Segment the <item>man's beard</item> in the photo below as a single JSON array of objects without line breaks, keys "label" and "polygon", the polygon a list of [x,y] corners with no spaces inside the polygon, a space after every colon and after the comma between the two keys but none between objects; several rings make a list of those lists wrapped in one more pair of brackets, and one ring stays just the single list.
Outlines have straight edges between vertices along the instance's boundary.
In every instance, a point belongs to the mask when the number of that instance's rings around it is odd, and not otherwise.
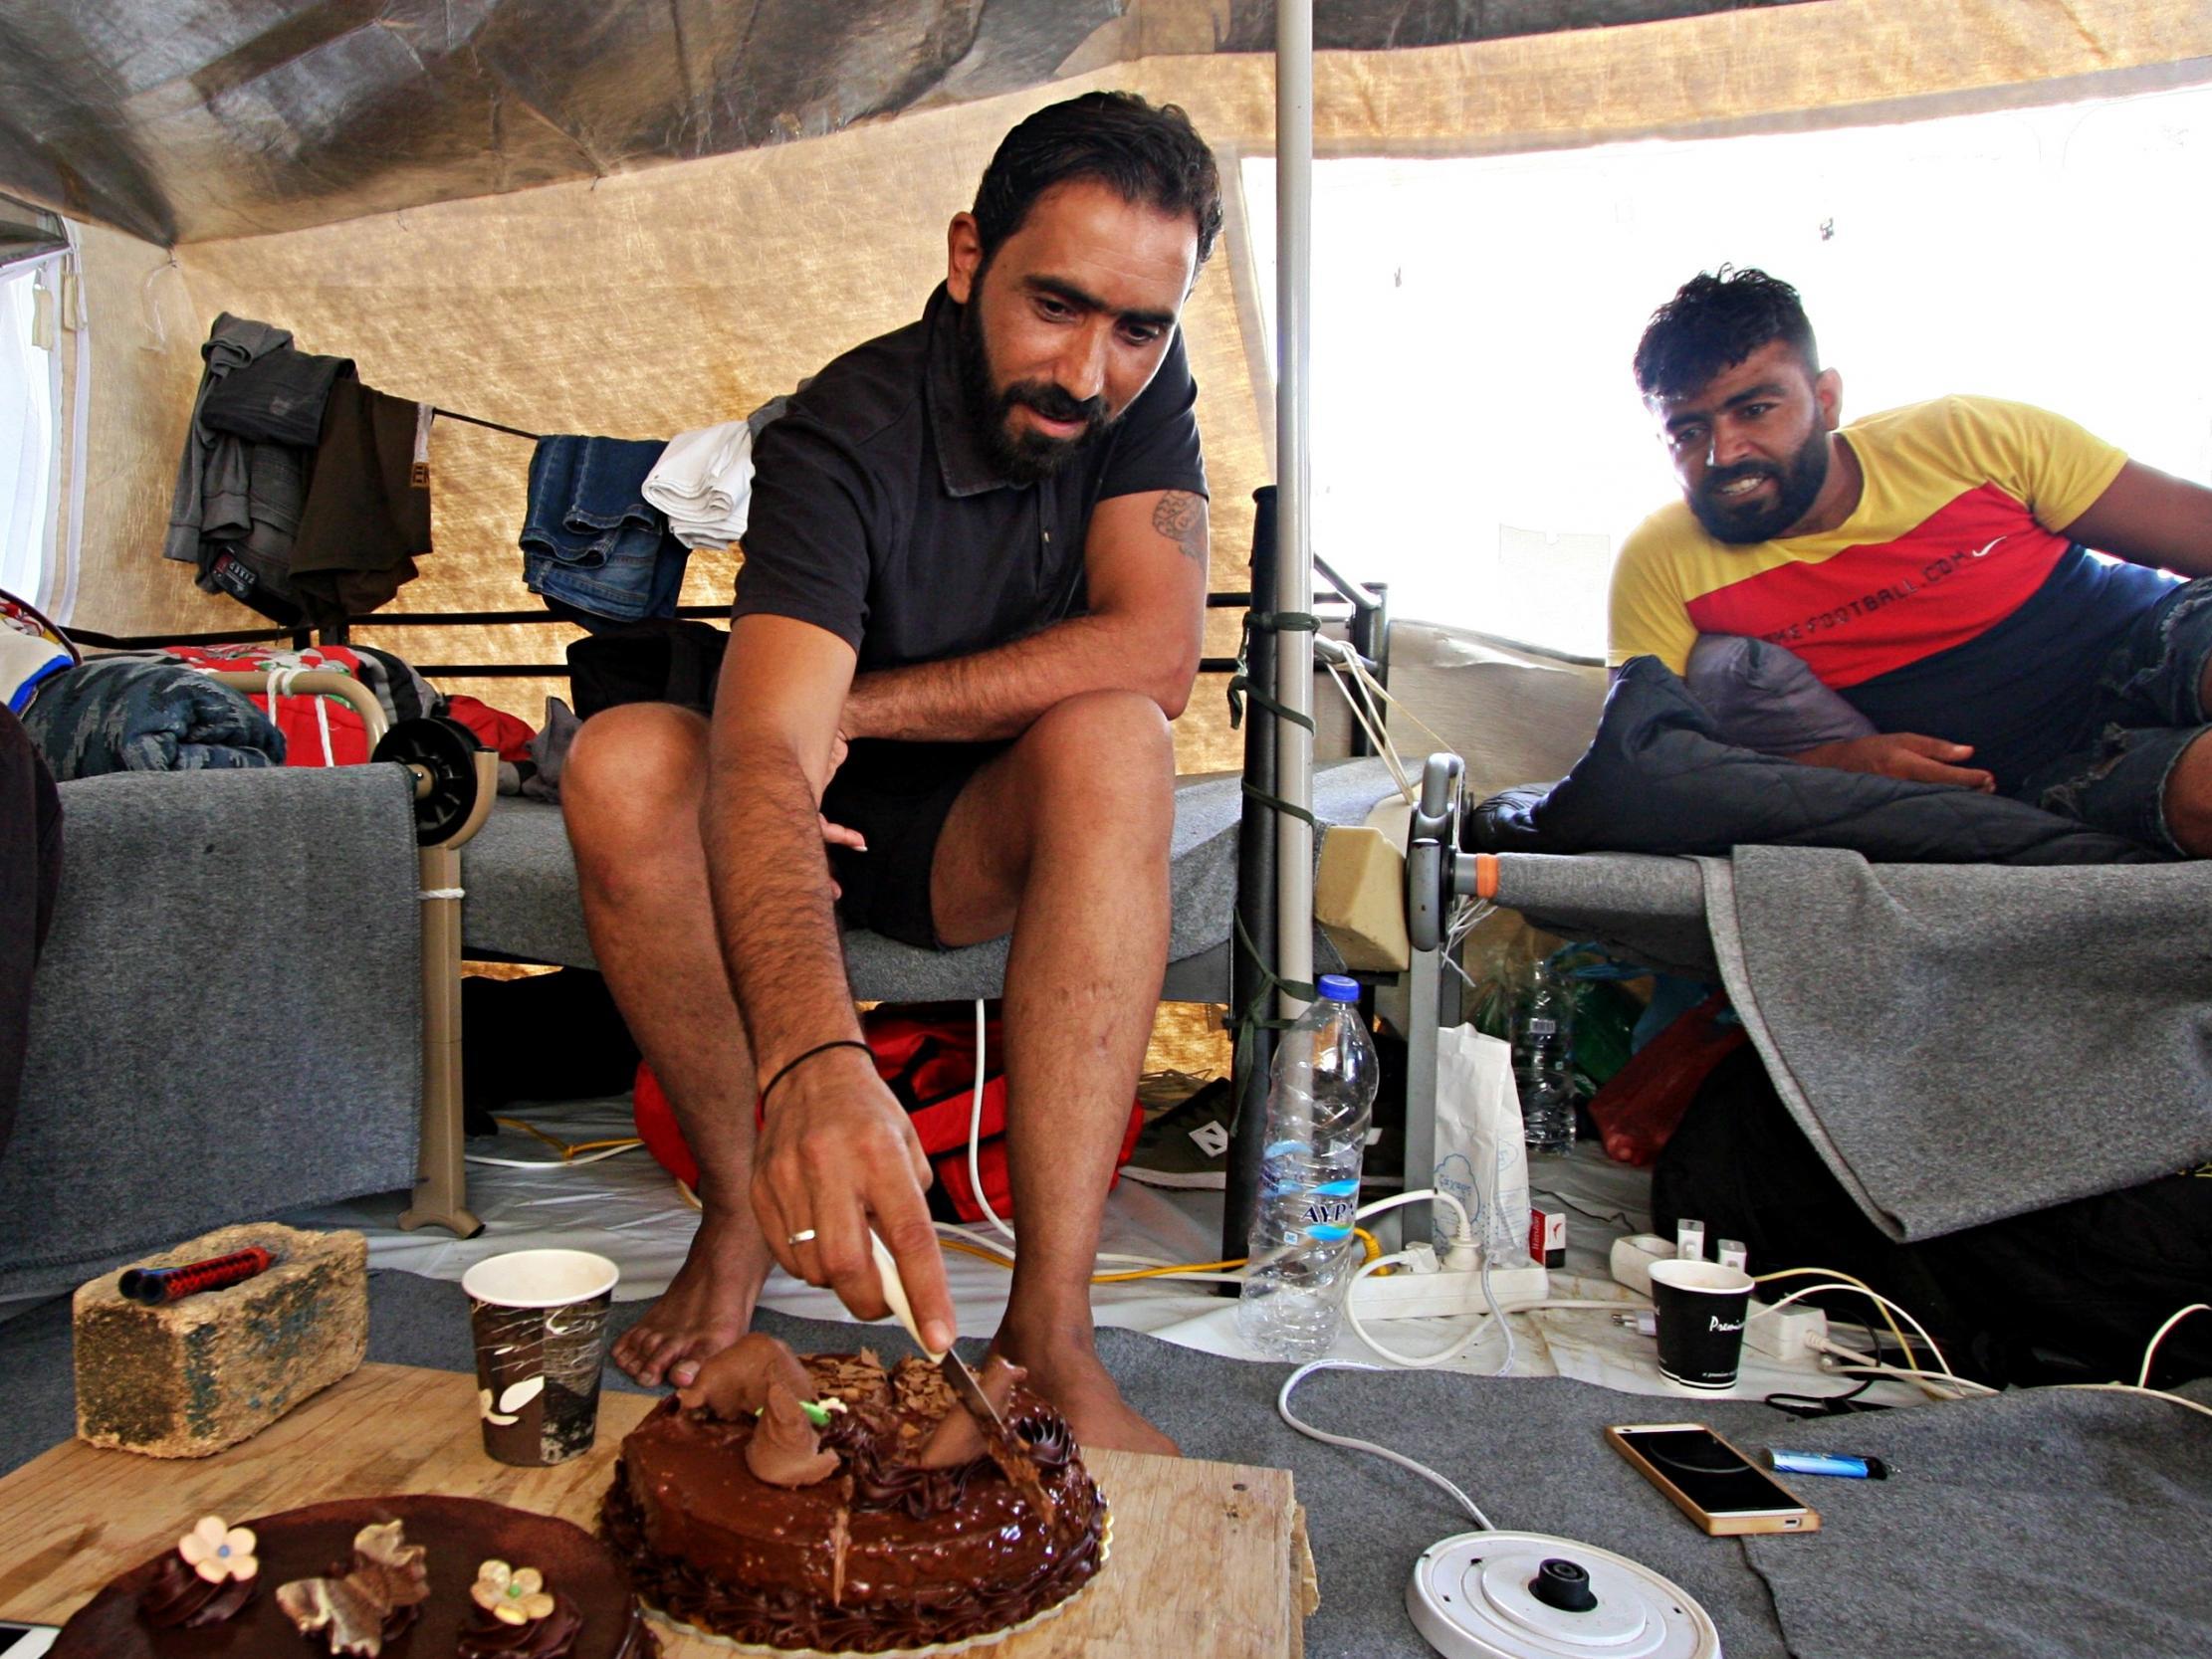
[{"label": "man's beard", "polygon": [[[1103,395],[1079,401],[1057,384],[1036,380],[1017,381],[1000,390],[996,389],[981,319],[981,274],[968,304],[960,309],[959,357],[966,410],[995,471],[1014,485],[1030,485],[1056,472],[1100,437],[1112,423]],[[1084,430],[1072,438],[1056,438],[1030,428],[1016,432],[1008,422],[1014,407],[1024,404],[1050,419],[1084,422]]]},{"label": "man's beard", "polygon": [[[1709,534],[1726,544],[1748,545],[1770,540],[1784,533],[1810,511],[1825,483],[1830,464],[1828,433],[1816,429],[1785,469],[1764,461],[1749,461],[1707,473],[1698,489],[1687,495],[1688,506]],[[1762,477],[1776,480],[1778,491],[1767,505],[1733,503],[1716,494],[1720,486],[1749,477]]]}]

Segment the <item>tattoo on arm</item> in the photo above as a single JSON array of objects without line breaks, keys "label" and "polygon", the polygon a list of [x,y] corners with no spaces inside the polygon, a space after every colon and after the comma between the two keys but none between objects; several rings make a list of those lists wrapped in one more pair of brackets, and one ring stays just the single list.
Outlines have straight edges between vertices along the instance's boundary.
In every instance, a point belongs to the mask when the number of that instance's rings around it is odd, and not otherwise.
[{"label": "tattoo on arm", "polygon": [[1196,493],[1171,491],[1163,495],[1152,516],[1152,525],[1159,534],[1176,543],[1187,557],[1203,564],[1207,554],[1207,501]]}]

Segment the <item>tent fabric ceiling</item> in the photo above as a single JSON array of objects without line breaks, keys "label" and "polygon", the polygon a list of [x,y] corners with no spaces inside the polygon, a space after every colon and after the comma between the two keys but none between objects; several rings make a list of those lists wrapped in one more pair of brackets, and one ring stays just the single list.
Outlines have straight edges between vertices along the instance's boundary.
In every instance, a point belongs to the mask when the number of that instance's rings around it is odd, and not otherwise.
[{"label": "tent fabric ceiling", "polygon": [[[1142,53],[1266,52],[1273,45],[1274,0],[14,0],[0,11],[0,184],[162,245],[294,230],[439,201],[494,194],[812,136],[910,108],[996,96]],[[1314,36],[1324,50],[1435,46],[1808,2],[1804,0],[1318,0]]]}]

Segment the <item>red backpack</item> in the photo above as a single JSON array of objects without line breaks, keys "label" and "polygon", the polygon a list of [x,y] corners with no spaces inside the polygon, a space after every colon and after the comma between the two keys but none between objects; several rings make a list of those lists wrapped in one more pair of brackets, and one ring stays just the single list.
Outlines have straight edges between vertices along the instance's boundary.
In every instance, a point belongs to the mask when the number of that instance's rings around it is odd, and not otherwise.
[{"label": "red backpack", "polygon": [[[976,1067],[976,1026],[973,1003],[879,1004],[862,1015],[862,1028],[879,1074],[908,1113],[937,1176],[928,1192],[929,1208],[939,1219],[975,1222],[986,1219],[969,1176],[968,1148]],[[1011,1219],[1012,1207],[1005,1139],[1006,1096],[1002,1032],[997,1001],[987,1004],[985,1077],[977,1160],[985,1196],[999,1217]],[[696,1187],[698,1170],[665,1097],[647,1066],[640,1064],[635,1095],[636,1126],[649,1150],[674,1176]],[[1116,1163],[1116,1172],[1132,1153],[1143,1123],[1142,1107],[1134,1101]]]}]

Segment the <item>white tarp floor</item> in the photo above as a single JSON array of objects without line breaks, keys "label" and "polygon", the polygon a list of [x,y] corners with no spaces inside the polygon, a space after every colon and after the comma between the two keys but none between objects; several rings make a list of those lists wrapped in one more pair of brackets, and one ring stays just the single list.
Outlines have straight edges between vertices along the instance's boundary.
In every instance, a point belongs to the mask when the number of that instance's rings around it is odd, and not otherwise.
[{"label": "white tarp floor", "polygon": [[[656,1297],[680,1265],[698,1220],[673,1181],[642,1147],[595,1161],[562,1165],[547,1143],[507,1129],[497,1139],[470,1141],[470,1154],[532,1162],[526,1169],[471,1161],[469,1203],[486,1225],[475,1239],[457,1240],[439,1228],[404,1233],[395,1226],[405,1195],[388,1193],[286,1217],[298,1225],[358,1228],[368,1238],[369,1266],[457,1281],[476,1260],[505,1251],[550,1246],[595,1250],[621,1268],[617,1301]],[[1608,1161],[1597,1147],[1584,1145],[1568,1158],[1530,1160],[1537,1204],[1568,1209],[1568,1265],[1550,1276],[1552,1298],[1633,1302],[1606,1268],[1613,1238],[1648,1229],[1649,1175]],[[1659,1376],[1653,1341],[1618,1325],[1602,1310],[1536,1310],[1510,1316],[1515,1332],[1514,1376],[1564,1375],[1631,1393],[1703,1399]],[[1221,1199],[1219,1191],[1159,1189],[1123,1179],[1109,1201],[1101,1250],[1182,1263],[1217,1259]],[[1240,1359],[1257,1358],[1237,1340],[1233,1302],[1206,1287],[1153,1279],[1094,1288],[1098,1323],[1138,1331],[1188,1348]],[[627,1096],[593,1102],[509,1108],[558,1142],[573,1144],[632,1134]],[[964,1336],[988,1335],[1002,1314],[1009,1274],[964,1253],[947,1252],[949,1277]],[[1825,1395],[1846,1392],[1853,1384],[1806,1361],[1783,1365],[1746,1350],[1739,1385],[1724,1397],[1757,1398],[1779,1391]],[[775,1272],[764,1290],[763,1306],[820,1321],[849,1319],[832,1295]],[[1378,1324],[1377,1337],[1409,1354],[1434,1351],[1459,1336],[1463,1320]],[[1479,1375],[1497,1372],[1506,1345],[1495,1328],[1445,1368]],[[1334,1356],[1372,1362],[1374,1357],[1348,1330]],[[1910,1389],[1883,1384],[1879,1397],[1902,1404],[1920,1397]],[[1385,1248],[1395,1248],[1396,1214],[1381,1216]]]}]

